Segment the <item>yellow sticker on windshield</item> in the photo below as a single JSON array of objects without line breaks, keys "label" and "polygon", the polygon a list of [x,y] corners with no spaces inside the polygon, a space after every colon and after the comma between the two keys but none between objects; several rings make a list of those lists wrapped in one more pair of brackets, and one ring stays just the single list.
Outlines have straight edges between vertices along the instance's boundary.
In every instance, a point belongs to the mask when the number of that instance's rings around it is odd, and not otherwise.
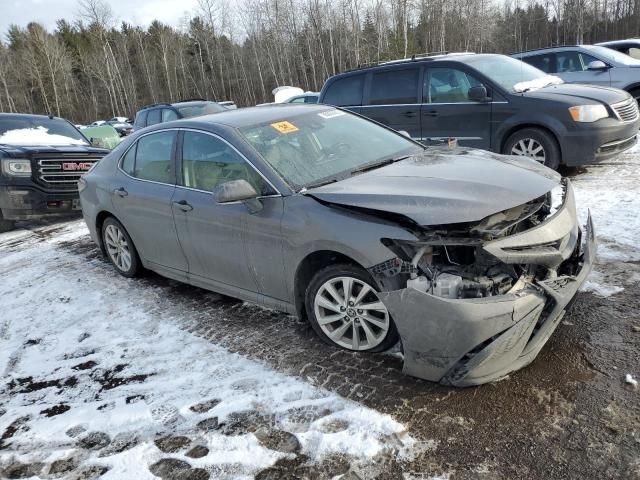
[{"label": "yellow sticker on windshield", "polygon": [[291,123],[287,121],[280,121],[282,122],[277,122],[270,125],[279,132],[283,134],[286,134],[298,131],[299,130],[296,126]]}]

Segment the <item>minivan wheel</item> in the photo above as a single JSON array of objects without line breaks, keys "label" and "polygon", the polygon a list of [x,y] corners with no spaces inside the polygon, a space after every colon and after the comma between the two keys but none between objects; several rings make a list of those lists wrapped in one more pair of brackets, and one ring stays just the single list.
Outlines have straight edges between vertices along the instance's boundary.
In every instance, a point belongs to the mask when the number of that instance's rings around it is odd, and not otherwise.
[{"label": "minivan wheel", "polygon": [[13,230],[15,227],[15,221],[12,220],[8,220],[4,219],[2,212],[0,210],[0,233],[7,232]]},{"label": "minivan wheel", "polygon": [[541,129],[535,128],[526,128],[516,132],[509,137],[506,142],[503,151],[504,154],[527,156],[554,170],[558,168],[560,164],[560,150],[554,137],[549,133]]},{"label": "minivan wheel", "polygon": [[109,259],[119,273],[126,277],[133,277],[137,275],[141,269],[141,265],[140,260],[134,245],[129,235],[121,223],[111,216],[105,220],[102,227],[102,237],[105,250]]},{"label": "minivan wheel", "polygon": [[353,265],[342,264],[327,267],[317,272],[308,286],[305,297],[305,304],[308,317],[314,330],[322,340],[329,344],[349,350],[365,352],[380,352],[388,349],[398,341],[397,330],[385,305],[380,301],[375,284],[366,271]]}]

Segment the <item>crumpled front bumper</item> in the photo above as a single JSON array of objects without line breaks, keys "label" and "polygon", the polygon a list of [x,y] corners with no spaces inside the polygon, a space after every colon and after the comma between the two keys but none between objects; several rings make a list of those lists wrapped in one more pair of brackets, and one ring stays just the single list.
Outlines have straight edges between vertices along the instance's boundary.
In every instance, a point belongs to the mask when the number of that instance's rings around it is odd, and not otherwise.
[{"label": "crumpled front bumper", "polygon": [[456,386],[471,386],[498,380],[532,362],[562,319],[566,308],[590,273],[596,252],[596,240],[590,214],[581,244],[577,245],[575,254],[566,262],[573,262],[580,268],[575,275],[564,275],[542,281],[536,281],[513,293],[498,296],[469,299],[446,299],[409,288],[378,294],[393,317],[402,340],[404,351],[404,372],[412,376]]}]

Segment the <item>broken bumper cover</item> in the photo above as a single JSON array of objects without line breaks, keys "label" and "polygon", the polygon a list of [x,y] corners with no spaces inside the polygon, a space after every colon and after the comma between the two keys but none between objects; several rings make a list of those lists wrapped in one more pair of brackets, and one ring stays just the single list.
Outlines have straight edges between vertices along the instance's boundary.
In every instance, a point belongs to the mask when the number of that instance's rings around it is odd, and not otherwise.
[{"label": "broken bumper cover", "polygon": [[589,216],[582,245],[576,247],[579,251],[569,261],[580,265],[576,275],[564,275],[527,285],[517,292],[498,296],[469,299],[446,299],[409,288],[379,294],[395,320],[404,348],[404,372],[412,376],[456,386],[471,386],[498,380],[532,362],[562,319],[566,308],[590,273],[596,252],[596,243],[592,220]]}]

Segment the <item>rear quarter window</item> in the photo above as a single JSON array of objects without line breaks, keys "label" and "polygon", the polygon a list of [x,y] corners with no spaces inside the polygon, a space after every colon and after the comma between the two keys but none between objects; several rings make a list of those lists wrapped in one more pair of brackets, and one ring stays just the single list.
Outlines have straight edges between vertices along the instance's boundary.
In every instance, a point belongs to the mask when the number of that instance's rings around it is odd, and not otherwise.
[{"label": "rear quarter window", "polygon": [[148,113],[149,112],[145,110],[137,113],[134,123],[134,128],[137,129],[144,128],[146,125],[146,121]]},{"label": "rear quarter window", "polygon": [[161,111],[160,109],[157,109],[149,111],[146,125],[149,126],[156,124],[161,123]]},{"label": "rear quarter window", "polygon": [[339,106],[361,106],[364,86],[364,74],[342,77],[334,81],[328,87],[324,97],[323,103]]}]

